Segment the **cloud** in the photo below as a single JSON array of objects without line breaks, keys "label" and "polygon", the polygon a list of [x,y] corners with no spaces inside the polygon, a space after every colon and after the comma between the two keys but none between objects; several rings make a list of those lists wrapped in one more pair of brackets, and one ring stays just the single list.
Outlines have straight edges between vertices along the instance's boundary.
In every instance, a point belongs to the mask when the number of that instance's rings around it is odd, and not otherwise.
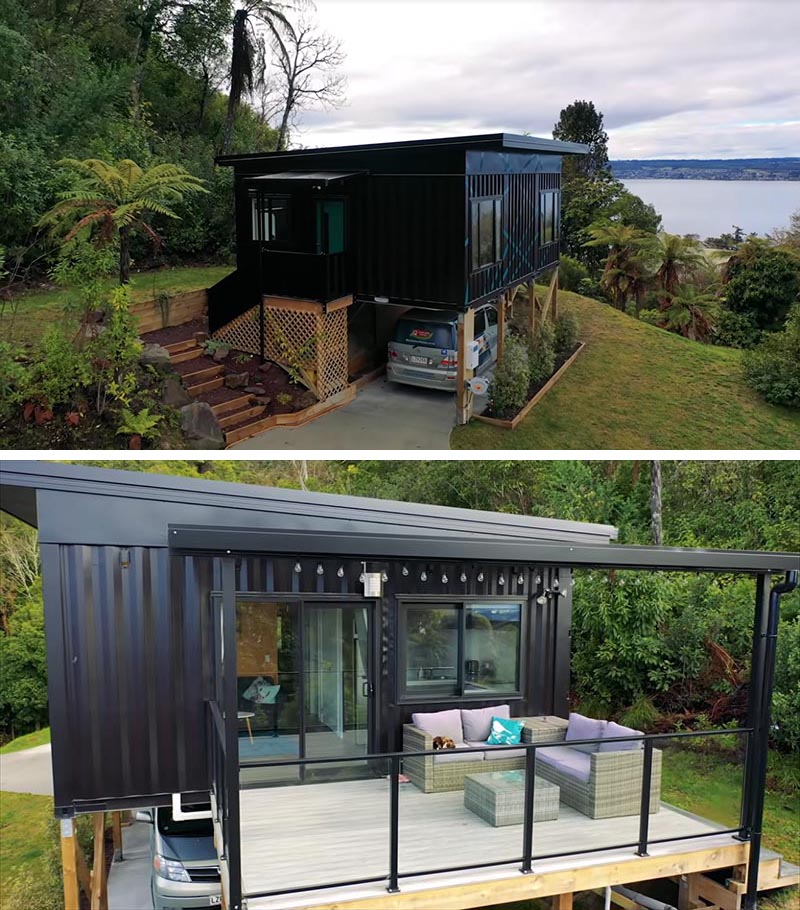
[{"label": "cloud", "polygon": [[678,1],[653,3],[635,0],[528,0],[464,2],[457,0],[378,0],[318,0],[318,13],[324,27],[341,39],[347,52],[348,104],[342,110],[307,112],[299,139],[305,146],[494,131],[522,132],[549,136],[561,108],[577,98],[591,99],[603,113],[612,157],[672,157],[800,154],[800,84],[795,37],[800,31],[800,14],[789,0],[765,0],[757,4],[735,0],[714,4]]}]

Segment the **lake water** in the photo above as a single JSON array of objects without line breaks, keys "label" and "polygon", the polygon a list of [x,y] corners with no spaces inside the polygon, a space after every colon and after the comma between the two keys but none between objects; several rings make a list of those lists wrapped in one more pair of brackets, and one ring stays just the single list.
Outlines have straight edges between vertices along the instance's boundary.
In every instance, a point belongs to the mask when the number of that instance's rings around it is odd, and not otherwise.
[{"label": "lake water", "polygon": [[662,226],[667,232],[679,234],[692,233],[704,238],[732,231],[732,225],[739,225],[745,233],[754,232],[763,235],[777,227],[788,227],[791,214],[800,207],[800,181],[738,181],[704,180],[632,179],[622,181],[628,189],[648,203],[652,204],[662,216]]}]

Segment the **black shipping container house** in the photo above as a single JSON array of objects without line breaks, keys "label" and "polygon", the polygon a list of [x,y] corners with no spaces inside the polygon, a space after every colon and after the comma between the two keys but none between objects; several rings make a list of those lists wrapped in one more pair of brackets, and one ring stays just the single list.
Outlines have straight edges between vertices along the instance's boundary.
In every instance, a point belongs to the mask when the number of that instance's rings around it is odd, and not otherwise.
[{"label": "black shipping container house", "polygon": [[[2,509],[39,528],[45,605],[56,814],[66,819],[77,813],[169,804],[173,799],[212,800],[226,903],[233,908],[309,906],[417,907],[434,892],[454,906],[483,906],[487,880],[495,880],[505,896],[573,892],[547,863],[548,853],[584,859],[595,878],[613,863],[621,882],[660,876],[642,861],[649,853],[666,863],[679,847],[689,872],[751,863],[751,882],[757,880],[773,639],[763,633],[774,620],[781,592],[796,583],[797,555],[618,546],[609,526],[345,497],[37,462],[4,462],[1,474]],[[592,840],[592,849],[534,850],[534,777],[527,775],[525,823],[519,827],[469,829],[485,846],[485,859],[459,854],[467,824],[484,825],[450,794],[423,794],[401,781],[403,728],[413,712],[509,704],[513,716],[567,715],[573,568],[746,572],[757,578],[752,709],[742,736],[748,748],[741,824],[732,829],[660,810],[658,825],[673,824],[668,836],[650,820],[649,785],[644,786],[633,842]],[[423,861],[405,841],[414,816],[430,807],[441,813],[440,842],[450,862]],[[492,855],[494,831],[523,843],[518,853]],[[562,817],[585,832],[612,831],[607,824]],[[369,845],[377,843],[379,874],[367,874]],[[428,833],[418,833],[425,857],[435,849]],[[644,761],[652,761],[653,741],[647,737]],[[783,588],[770,579],[787,572]]]}]

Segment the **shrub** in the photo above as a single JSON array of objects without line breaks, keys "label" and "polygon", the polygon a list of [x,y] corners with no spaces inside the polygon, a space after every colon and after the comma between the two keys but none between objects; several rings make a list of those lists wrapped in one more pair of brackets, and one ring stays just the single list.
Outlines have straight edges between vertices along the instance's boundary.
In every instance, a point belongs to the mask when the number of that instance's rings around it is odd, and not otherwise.
[{"label": "shrub", "polygon": [[574,313],[570,311],[561,311],[554,325],[554,344],[557,357],[563,357],[571,354],[578,341],[578,337],[580,329],[579,322]]},{"label": "shrub", "polygon": [[530,383],[528,355],[524,342],[515,336],[509,336],[506,340],[504,353],[496,368],[490,389],[490,395],[494,415],[503,419],[508,419],[514,416],[526,403]]},{"label": "shrub", "polygon": [[627,726],[640,731],[646,732],[653,728],[658,721],[660,716],[658,711],[650,699],[646,697],[642,697],[636,701],[620,715],[620,722],[623,726]]},{"label": "shrub", "polygon": [[529,383],[536,384],[546,381],[552,374],[554,369],[556,356],[554,340],[555,332],[551,320],[542,320],[537,323],[533,336],[529,339],[528,350],[528,361]]},{"label": "shrub", "polygon": [[800,408],[800,305],[795,305],[792,309],[783,332],[768,334],[757,347],[745,353],[743,364],[746,378],[749,384],[771,404]]},{"label": "shrub", "polygon": [[661,327],[664,321],[663,313],[657,309],[646,308],[639,311],[638,317],[640,321],[653,326]]},{"label": "shrub", "polygon": [[28,376],[28,370],[18,359],[19,353],[10,345],[0,340],[0,421],[9,418],[15,409],[24,399]]},{"label": "shrub", "polygon": [[78,391],[89,382],[91,377],[90,364],[85,351],[80,350],[60,326],[53,326],[47,332],[44,337],[39,358],[31,366],[25,394],[27,398],[44,398],[51,407],[70,403]]},{"label": "shrub", "polygon": [[800,259],[789,251],[769,246],[764,241],[748,240],[729,260],[725,268],[726,291],[726,306],[731,311],[752,316],[758,328],[769,331],[780,330],[791,306],[796,303],[800,294]]},{"label": "shrub", "polygon": [[559,285],[561,289],[573,292],[579,292],[581,281],[589,279],[590,275],[588,268],[580,261],[572,257],[565,255],[561,255],[559,262]]},{"label": "shrub", "polygon": [[743,348],[750,348],[756,345],[761,339],[763,332],[757,327],[753,314],[737,313],[722,305],[719,310],[715,332],[716,343],[725,346]]},{"label": "shrub", "polygon": [[779,745],[794,751],[800,750],[800,620],[796,619],[790,622],[783,621],[780,626],[778,640],[772,717],[774,739]]}]

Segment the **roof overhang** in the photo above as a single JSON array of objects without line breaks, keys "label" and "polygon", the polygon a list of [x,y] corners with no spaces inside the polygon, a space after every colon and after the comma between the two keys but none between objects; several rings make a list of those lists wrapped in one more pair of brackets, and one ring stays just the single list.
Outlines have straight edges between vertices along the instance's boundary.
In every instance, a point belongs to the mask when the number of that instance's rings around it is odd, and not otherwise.
[{"label": "roof overhang", "polygon": [[285,171],[249,177],[244,181],[248,184],[258,185],[280,183],[295,185],[324,186],[342,183],[346,181],[367,174],[366,170],[350,171],[298,171]]}]

